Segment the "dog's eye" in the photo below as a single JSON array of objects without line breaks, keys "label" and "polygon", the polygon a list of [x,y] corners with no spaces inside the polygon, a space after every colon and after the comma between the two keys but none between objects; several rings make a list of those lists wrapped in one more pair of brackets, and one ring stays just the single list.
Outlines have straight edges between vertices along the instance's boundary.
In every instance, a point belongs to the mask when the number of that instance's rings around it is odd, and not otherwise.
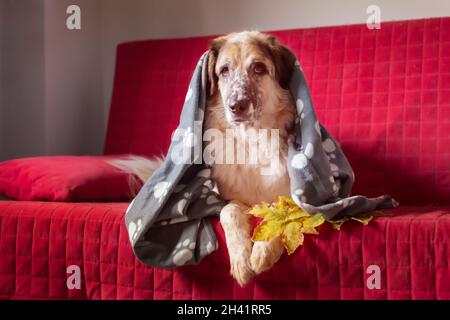
[{"label": "dog's eye", "polygon": [[223,66],[220,70],[220,75],[223,76],[227,76],[229,72],[229,70],[228,66]]},{"label": "dog's eye", "polygon": [[255,63],[254,66],[254,72],[257,74],[262,75],[260,74],[264,74],[268,71],[267,70],[266,66],[262,63]]}]

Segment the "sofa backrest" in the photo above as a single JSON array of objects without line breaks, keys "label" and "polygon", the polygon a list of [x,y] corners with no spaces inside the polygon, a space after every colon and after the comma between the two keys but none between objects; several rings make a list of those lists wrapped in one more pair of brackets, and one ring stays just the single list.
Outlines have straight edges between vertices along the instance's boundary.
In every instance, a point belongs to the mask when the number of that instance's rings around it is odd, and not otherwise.
[{"label": "sofa backrest", "polygon": [[[320,120],[340,143],[351,163],[356,175],[354,192],[374,196],[386,193],[391,194],[403,203],[444,202],[450,203],[450,17],[420,20],[382,23],[380,30],[370,30],[364,25],[314,28],[271,32],[283,43],[292,49],[299,59],[309,84],[316,110]],[[199,57],[207,48],[211,36],[185,39],[140,41],[122,44],[118,47],[115,80],[105,150],[106,154],[132,153],[149,156],[164,153],[168,148],[172,131],[176,128],[190,77]]]}]

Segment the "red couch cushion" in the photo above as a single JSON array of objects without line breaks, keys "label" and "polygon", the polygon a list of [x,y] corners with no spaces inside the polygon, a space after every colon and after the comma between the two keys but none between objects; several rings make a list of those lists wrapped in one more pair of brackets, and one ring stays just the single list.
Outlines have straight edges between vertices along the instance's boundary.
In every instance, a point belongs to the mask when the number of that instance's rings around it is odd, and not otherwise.
[{"label": "red couch cushion", "polygon": [[[370,30],[364,25],[316,28],[272,32],[296,53],[305,72],[319,119],[341,144],[352,165],[356,175],[355,193],[373,196],[388,193],[402,203],[450,202],[450,98],[450,18],[431,19],[383,23],[380,30]],[[123,44],[118,47],[115,82],[105,149],[106,154],[115,153],[132,153],[151,156],[167,150],[172,132],[178,123],[179,116],[190,77],[200,55],[206,50],[210,37],[185,39],[144,41]]]},{"label": "red couch cushion", "polygon": [[0,163],[0,194],[12,199],[23,200],[75,201],[126,201],[132,197],[136,187],[141,187],[134,177],[122,172],[107,162],[110,157],[76,156],[56,156],[54,157],[38,157],[13,160]]},{"label": "red couch cushion", "polygon": [[[0,299],[28,299],[32,298],[75,299],[450,299],[450,270],[448,266],[448,254],[450,239],[450,206],[403,207],[390,211],[394,217],[377,218],[366,226],[351,222],[343,226],[341,231],[332,230],[329,226],[320,227],[320,236],[307,235],[303,246],[291,256],[286,255],[269,271],[258,276],[242,289],[229,275],[228,255],[223,231],[217,218],[213,220],[213,226],[218,237],[219,249],[209,256],[198,266],[181,267],[174,270],[163,270],[145,266],[134,257],[123,221],[127,203],[118,204],[17,202],[0,201]],[[81,289],[68,290],[66,283],[68,277],[67,268],[72,265],[80,266]],[[366,284],[371,264],[378,266],[380,273],[380,289],[370,289]]]}]

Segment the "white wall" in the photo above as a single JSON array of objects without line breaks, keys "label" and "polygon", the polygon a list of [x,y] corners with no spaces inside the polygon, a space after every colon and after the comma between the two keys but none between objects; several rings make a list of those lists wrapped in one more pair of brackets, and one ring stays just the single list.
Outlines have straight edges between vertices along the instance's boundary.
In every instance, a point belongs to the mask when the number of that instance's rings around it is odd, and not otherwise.
[{"label": "white wall", "polygon": [[[323,0],[66,0],[0,0],[0,160],[18,157],[46,154],[98,154],[102,152],[112,91],[116,44],[127,41],[153,38],[182,37],[202,35],[219,34],[247,29],[271,30],[360,23],[365,23],[367,5],[374,4],[380,5],[382,21],[450,16],[450,0],[343,0],[339,1]],[[81,7],[82,31],[68,31],[65,27],[66,9],[69,4],[76,4]]]}]

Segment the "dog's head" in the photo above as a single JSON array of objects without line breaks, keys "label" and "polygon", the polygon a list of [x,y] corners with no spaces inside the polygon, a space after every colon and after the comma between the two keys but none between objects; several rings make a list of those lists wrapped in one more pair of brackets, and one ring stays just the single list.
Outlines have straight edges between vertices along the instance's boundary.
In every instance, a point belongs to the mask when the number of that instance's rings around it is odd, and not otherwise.
[{"label": "dog's head", "polygon": [[227,122],[231,125],[246,123],[251,125],[259,121],[263,115],[277,114],[279,105],[276,101],[286,94],[295,60],[295,56],[290,50],[278,43],[275,37],[255,31],[246,31],[217,38],[211,42],[208,65],[209,81],[209,93],[211,98],[215,99],[217,105],[221,105]]}]

